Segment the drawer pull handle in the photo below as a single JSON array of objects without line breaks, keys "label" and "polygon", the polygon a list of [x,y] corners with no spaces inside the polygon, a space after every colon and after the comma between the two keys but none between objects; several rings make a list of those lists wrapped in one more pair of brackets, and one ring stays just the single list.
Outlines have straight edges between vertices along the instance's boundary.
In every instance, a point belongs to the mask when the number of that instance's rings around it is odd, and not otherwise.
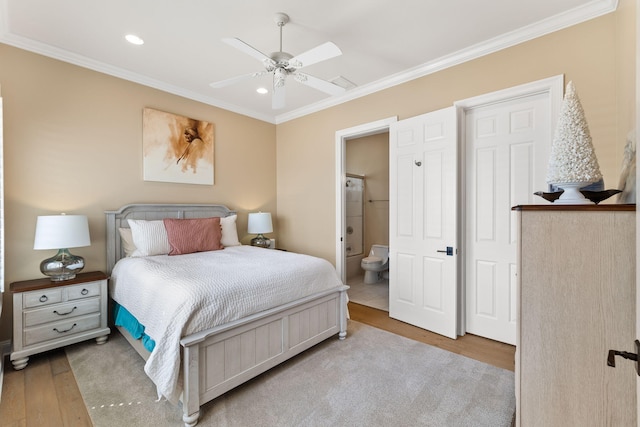
[{"label": "drawer pull handle", "polygon": [[66,330],[61,330],[63,331],[56,329],[58,328],[53,328],[53,330],[61,334],[64,333],[71,331],[77,324],[75,322],[70,328]]},{"label": "drawer pull handle", "polygon": [[90,292],[85,288],[83,288],[81,292],[81,296],[82,294],[83,296],[88,294]]},{"label": "drawer pull handle", "polygon": [[46,295],[42,295],[39,299],[39,301],[43,303],[47,301],[48,301],[48,297]]},{"label": "drawer pull handle", "polygon": [[60,316],[64,316],[70,314],[76,309],[77,309],[77,306],[74,306],[71,310],[65,313],[61,313],[56,310],[55,310],[52,312]]}]

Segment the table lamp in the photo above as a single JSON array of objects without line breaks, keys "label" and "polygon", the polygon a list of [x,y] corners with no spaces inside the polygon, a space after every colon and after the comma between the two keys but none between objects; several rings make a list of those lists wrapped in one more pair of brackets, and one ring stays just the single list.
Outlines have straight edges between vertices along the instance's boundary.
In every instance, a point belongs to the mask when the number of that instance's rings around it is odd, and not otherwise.
[{"label": "table lamp", "polygon": [[265,233],[269,233],[273,231],[272,222],[270,213],[257,212],[259,213],[249,213],[248,220],[248,234],[257,234],[257,236],[251,240],[251,245],[265,248],[269,248],[271,244],[270,240],[262,235]]},{"label": "table lamp", "polygon": [[41,262],[40,267],[41,272],[55,282],[73,279],[84,267],[84,259],[69,252],[68,248],[85,247],[90,245],[90,237],[87,217],[83,215],[62,215],[38,216],[37,220],[34,244],[34,250],[44,250],[57,249],[58,251],[56,255]]}]

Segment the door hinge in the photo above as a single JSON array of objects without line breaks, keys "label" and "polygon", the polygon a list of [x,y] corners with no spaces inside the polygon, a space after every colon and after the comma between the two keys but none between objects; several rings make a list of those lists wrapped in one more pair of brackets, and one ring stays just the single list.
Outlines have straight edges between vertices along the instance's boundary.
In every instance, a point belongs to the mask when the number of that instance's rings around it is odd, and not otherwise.
[{"label": "door hinge", "polygon": [[638,354],[640,354],[640,340],[635,340],[636,353],[632,353],[624,351],[612,350],[608,350],[607,362],[607,366],[614,367],[615,369],[615,356],[620,356],[626,359],[631,360],[636,362],[636,372],[640,377],[640,363],[638,359]]}]

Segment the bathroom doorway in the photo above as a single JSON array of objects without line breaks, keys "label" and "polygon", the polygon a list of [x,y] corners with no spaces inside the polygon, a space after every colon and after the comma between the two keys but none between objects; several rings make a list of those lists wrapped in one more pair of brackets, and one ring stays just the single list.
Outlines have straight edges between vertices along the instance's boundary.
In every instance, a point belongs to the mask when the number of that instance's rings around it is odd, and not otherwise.
[{"label": "bathroom doorway", "polygon": [[372,283],[365,283],[364,278],[365,272],[361,266],[362,259],[368,256],[372,245],[389,245],[389,134],[387,130],[379,133],[345,139],[345,215],[343,223],[345,224],[345,258],[346,282],[350,287],[349,298],[352,302],[387,311],[389,310],[389,287],[388,274],[381,273],[379,281]]}]

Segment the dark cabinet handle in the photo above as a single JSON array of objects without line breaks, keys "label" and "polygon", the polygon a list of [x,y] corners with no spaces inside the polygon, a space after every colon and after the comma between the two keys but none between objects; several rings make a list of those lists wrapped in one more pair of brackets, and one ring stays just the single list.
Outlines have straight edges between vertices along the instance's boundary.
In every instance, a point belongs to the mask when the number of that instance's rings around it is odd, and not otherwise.
[{"label": "dark cabinet handle", "polygon": [[71,331],[77,325],[75,322],[69,329],[63,330],[62,331],[57,329],[58,328],[53,328],[53,330],[61,334],[64,333]]},{"label": "dark cabinet handle", "polygon": [[55,310],[52,312],[58,315],[63,316],[70,314],[76,309],[77,309],[77,306],[74,306],[71,310],[65,313],[61,313],[56,310]]},{"label": "dark cabinet handle", "polygon": [[48,297],[46,295],[42,295],[39,299],[39,301],[43,303],[47,301],[48,301]]},{"label": "dark cabinet handle", "polygon": [[628,351],[609,350],[607,358],[607,366],[616,368],[615,357],[618,356],[622,357],[625,359],[631,360],[635,362],[637,374],[640,376],[640,362],[639,358],[640,350],[640,340],[635,340],[636,353],[626,352]]},{"label": "dark cabinet handle", "polygon": [[81,292],[81,293],[83,296],[88,294],[90,292],[85,288],[83,288]]}]

